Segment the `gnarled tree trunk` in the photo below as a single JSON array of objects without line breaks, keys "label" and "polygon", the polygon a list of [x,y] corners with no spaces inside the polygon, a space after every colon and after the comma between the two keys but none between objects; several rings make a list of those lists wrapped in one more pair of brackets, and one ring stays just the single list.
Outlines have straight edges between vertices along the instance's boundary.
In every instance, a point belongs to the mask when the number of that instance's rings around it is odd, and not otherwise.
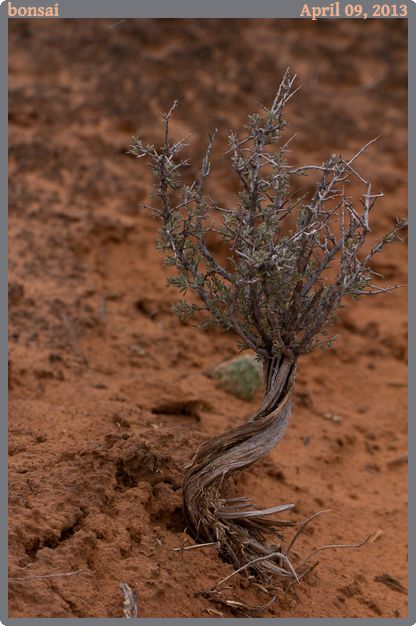
[{"label": "gnarled tree trunk", "polygon": [[[250,466],[273,449],[284,435],[291,413],[291,400],[296,374],[296,361],[287,357],[265,360],[264,373],[265,391],[263,404],[249,421],[210,439],[199,448],[186,474],[184,481],[184,495],[185,513],[190,529],[197,539],[207,541],[220,541],[221,555],[235,566],[241,566],[257,558],[276,551],[276,546],[267,546],[263,532],[272,533],[281,538],[277,528],[285,526],[292,526],[295,522],[271,519],[270,514],[290,508],[295,505],[285,505],[260,511],[251,510],[250,498],[225,499],[220,493],[222,484],[225,478]],[[285,576],[293,576],[291,572],[281,567],[282,563],[263,560],[252,567],[262,574],[275,572]]]}]

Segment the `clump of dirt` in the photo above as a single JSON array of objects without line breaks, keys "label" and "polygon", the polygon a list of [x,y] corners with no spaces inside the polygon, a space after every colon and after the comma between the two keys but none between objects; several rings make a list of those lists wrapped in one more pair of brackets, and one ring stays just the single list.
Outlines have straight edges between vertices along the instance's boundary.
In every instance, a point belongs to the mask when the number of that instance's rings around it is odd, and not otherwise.
[{"label": "clump of dirt", "polygon": [[[243,125],[258,101],[270,104],[287,65],[299,75],[300,90],[286,115],[296,136],[288,158],[293,165],[324,162],[333,153],[351,154],[381,133],[375,147],[361,158],[363,173],[385,196],[380,200],[371,226],[377,240],[406,212],[407,88],[407,23],[400,20],[323,20],[129,19],[110,29],[117,20],[10,20],[9,25],[9,253],[9,458],[9,618],[123,617],[122,581],[138,592],[139,617],[245,617],[245,608],[214,603],[197,592],[208,590],[234,570],[220,560],[215,547],[174,551],[194,544],[187,534],[182,502],[183,470],[203,441],[249,418],[261,403],[261,389],[249,403],[230,394],[208,375],[214,366],[237,355],[235,335],[213,328],[197,332],[170,313],[178,294],[164,287],[167,268],[155,248],[157,222],[137,203],[147,203],[153,184],[150,171],[126,154],[133,133],[148,143],[162,142],[161,111],[167,112],[175,99],[180,103],[171,127],[178,139],[192,131],[192,161],[187,176],[192,182],[206,149],[206,132],[219,128],[209,189],[219,203],[231,206],[238,189],[226,158],[217,160],[227,148],[227,129]],[[262,509],[291,502],[296,506],[281,515],[299,524],[320,509],[332,510],[311,522],[296,542],[300,558],[322,545],[359,542],[372,533],[372,539],[360,549],[319,552],[319,566],[297,586],[275,585],[276,600],[260,614],[267,618],[407,617],[407,431],[406,408],[407,346],[406,290],[349,304],[335,326],[341,337],[335,348],[306,356],[299,364],[291,423],[279,447],[228,486],[230,497],[251,496]],[[381,286],[406,283],[406,246],[395,246],[372,264]],[[248,606],[264,606],[272,597],[238,574],[230,580],[229,597]],[[212,249],[226,262],[220,242],[212,240]]]}]

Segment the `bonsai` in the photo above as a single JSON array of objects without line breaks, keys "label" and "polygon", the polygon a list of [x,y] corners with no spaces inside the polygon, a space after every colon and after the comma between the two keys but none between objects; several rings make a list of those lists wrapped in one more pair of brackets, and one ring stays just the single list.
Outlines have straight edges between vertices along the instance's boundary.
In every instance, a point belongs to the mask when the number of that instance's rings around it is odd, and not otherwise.
[{"label": "bonsai", "polygon": [[[371,145],[371,141],[349,160],[333,154],[322,166],[289,167],[285,158],[289,141],[280,146],[286,122],[284,116],[285,106],[294,93],[294,79],[287,70],[271,108],[250,116],[245,135],[241,140],[236,130],[229,135],[229,154],[241,187],[235,208],[220,208],[204,189],[210,170],[210,153],[216,135],[211,135],[198,180],[189,186],[180,183],[180,173],[189,162],[178,157],[188,137],[175,143],[170,140],[169,123],[177,102],[163,118],[165,133],[164,146],[158,151],[133,137],[130,153],[140,158],[147,157],[157,180],[154,196],[160,199],[160,208],[146,207],[163,220],[157,248],[165,253],[165,264],[179,269],[177,275],[167,278],[167,284],[176,286],[183,295],[188,291],[199,296],[200,304],[181,300],[172,308],[179,317],[197,319],[196,327],[206,329],[211,323],[236,332],[241,350],[251,349],[262,363],[264,380],[264,400],[249,421],[212,438],[199,448],[187,470],[184,480],[184,508],[189,528],[198,541],[219,542],[221,555],[237,568],[244,567],[263,578],[275,573],[285,577],[298,578],[287,556],[304,524],[287,546],[279,530],[296,522],[277,520],[271,516],[295,505],[286,505],[255,511],[249,498],[228,499],[221,491],[225,478],[250,466],[273,449],[283,437],[289,421],[298,359],[316,348],[329,348],[336,339],[329,330],[345,298],[390,292],[395,286],[382,288],[373,284],[369,261],[389,243],[400,240],[398,233],[407,223],[399,219],[393,230],[370,248],[364,246],[370,232],[369,215],[381,193],[373,193],[371,186],[356,170],[356,160]],[[216,260],[209,250],[207,235],[216,232],[230,251],[230,270]],[[319,175],[312,197],[291,191],[293,178],[314,173]],[[359,206],[355,208],[344,188],[353,177],[364,187]],[[280,543],[268,545],[265,534],[276,534]],[[222,213],[222,223],[219,228],[211,217]]]}]

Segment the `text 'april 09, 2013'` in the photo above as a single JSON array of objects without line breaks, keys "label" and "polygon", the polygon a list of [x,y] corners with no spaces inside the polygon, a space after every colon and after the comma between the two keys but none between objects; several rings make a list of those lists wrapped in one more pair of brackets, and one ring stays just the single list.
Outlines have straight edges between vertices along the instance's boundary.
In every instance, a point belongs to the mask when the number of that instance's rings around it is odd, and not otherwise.
[{"label": "text 'april 09, 2013'", "polygon": [[372,18],[377,17],[407,17],[407,4],[398,5],[394,4],[390,5],[386,4],[382,5],[373,5],[371,14],[364,12],[361,4],[356,5],[348,4],[341,8],[339,2],[335,2],[327,6],[316,6],[310,7],[305,3],[299,17],[309,17],[314,21],[319,18],[332,17],[360,17],[364,19],[368,17]]}]

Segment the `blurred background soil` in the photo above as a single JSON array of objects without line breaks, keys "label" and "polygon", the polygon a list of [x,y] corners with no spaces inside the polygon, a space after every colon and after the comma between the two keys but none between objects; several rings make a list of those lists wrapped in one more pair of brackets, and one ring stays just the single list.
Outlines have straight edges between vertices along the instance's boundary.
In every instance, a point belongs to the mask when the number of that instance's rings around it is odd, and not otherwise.
[{"label": "blurred background soil", "polygon": [[[165,286],[163,256],[154,249],[158,224],[139,203],[148,203],[153,183],[150,168],[126,154],[132,134],[146,142],[162,146],[162,113],[180,101],[171,126],[174,140],[193,132],[185,157],[193,157],[187,177],[196,178],[207,143],[207,133],[218,129],[208,189],[219,204],[232,206],[239,186],[231,171],[229,157],[219,158],[227,148],[228,130],[243,126],[258,102],[270,106],[286,67],[290,67],[302,87],[288,105],[286,138],[298,132],[287,160],[293,165],[320,164],[335,152],[349,158],[371,139],[382,136],[360,159],[360,172],[383,194],[372,214],[372,239],[380,239],[407,211],[407,24],[406,20],[175,19],[58,19],[9,19],[9,389],[9,574],[10,618],[123,618],[121,581],[138,591],[139,617],[245,617],[243,612],[213,603],[193,593],[210,588],[233,570],[210,548],[178,552],[172,549],[194,543],[187,535],[182,505],[183,468],[203,441],[249,418],[261,403],[261,389],[251,403],[234,398],[206,375],[211,367],[237,354],[235,335],[218,330],[196,331],[170,313],[178,294]],[[407,616],[407,288],[388,294],[349,302],[335,326],[340,339],[332,350],[314,352],[300,360],[293,413],[285,438],[272,453],[233,482],[234,493],[253,497],[261,507],[296,504],[285,516],[300,523],[319,510],[331,510],[312,522],[296,543],[300,557],[323,545],[358,543],[373,535],[363,548],[320,551],[318,568],[289,591],[277,580],[276,601],[260,616],[288,618],[386,618]],[[407,283],[407,245],[390,246],[373,264],[379,286]],[[229,596],[256,607],[268,603],[270,596],[236,576]],[[213,239],[211,248],[224,260],[227,253]],[[80,571],[76,576],[30,578]],[[364,190],[352,184],[354,196]]]}]

